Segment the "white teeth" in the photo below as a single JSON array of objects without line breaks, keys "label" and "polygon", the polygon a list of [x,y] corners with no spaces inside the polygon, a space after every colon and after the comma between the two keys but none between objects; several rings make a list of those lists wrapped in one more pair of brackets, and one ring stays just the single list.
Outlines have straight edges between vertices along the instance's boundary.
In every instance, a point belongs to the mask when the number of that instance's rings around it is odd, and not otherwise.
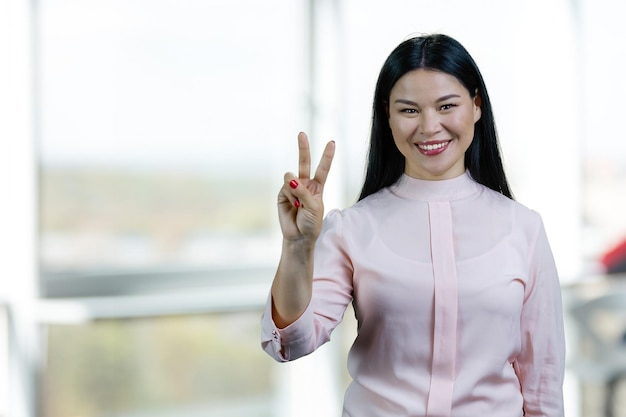
[{"label": "white teeth", "polygon": [[418,144],[418,147],[424,150],[430,151],[431,150],[441,149],[442,148],[447,145],[447,142],[442,142],[444,143],[432,144],[425,145],[421,144]]}]

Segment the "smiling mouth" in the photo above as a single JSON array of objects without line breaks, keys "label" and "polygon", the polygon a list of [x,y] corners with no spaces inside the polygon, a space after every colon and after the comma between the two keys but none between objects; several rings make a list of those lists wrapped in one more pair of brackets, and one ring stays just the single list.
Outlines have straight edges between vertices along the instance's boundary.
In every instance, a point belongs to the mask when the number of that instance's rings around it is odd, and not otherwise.
[{"label": "smiling mouth", "polygon": [[416,146],[421,153],[425,155],[435,155],[440,153],[444,151],[448,146],[451,140],[447,140],[449,141],[437,142],[417,143]]}]

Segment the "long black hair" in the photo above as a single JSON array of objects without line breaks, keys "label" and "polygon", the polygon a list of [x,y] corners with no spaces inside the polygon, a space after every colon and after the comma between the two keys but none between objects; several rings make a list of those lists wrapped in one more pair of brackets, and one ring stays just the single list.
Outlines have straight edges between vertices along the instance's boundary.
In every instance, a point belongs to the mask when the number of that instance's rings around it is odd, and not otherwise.
[{"label": "long black hair", "polygon": [[380,72],[375,90],[369,151],[365,178],[359,199],[360,200],[396,182],[404,172],[405,159],[396,146],[389,126],[387,108],[392,88],[401,77],[409,72],[420,68],[444,72],[455,77],[468,91],[472,98],[478,97],[482,115],[475,126],[474,139],[465,154],[465,166],[474,180],[508,197],[513,199],[503,167],[491,104],[483,78],[475,62],[466,49],[455,39],[441,33],[411,38],[403,42],[394,49],[386,60]]}]

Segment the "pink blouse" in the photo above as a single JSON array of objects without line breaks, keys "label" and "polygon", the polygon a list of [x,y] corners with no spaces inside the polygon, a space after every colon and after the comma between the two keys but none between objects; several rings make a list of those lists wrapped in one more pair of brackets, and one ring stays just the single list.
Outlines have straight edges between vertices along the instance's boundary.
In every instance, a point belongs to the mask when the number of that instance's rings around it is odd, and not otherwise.
[{"label": "pink blouse", "polygon": [[284,329],[278,329],[271,319],[271,296],[262,319],[262,347],[278,361],[289,361],[310,353],[329,340],[333,330],[341,320],[348,304],[353,302],[358,321],[358,333],[348,357],[348,368],[353,379],[345,394],[343,417],[405,417],[409,416],[450,417],[480,417],[563,416],[562,390],[565,350],[561,296],[557,272],[541,218],[537,213],[477,183],[467,173],[451,180],[425,181],[403,175],[397,183],[359,202],[348,209],[329,211],[316,247],[312,301],[300,318]]}]

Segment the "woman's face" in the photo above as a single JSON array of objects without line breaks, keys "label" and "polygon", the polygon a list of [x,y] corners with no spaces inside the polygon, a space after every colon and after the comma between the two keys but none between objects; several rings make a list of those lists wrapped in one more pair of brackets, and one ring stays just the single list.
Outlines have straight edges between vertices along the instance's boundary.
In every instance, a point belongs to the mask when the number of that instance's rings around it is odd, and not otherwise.
[{"label": "woman's face", "polygon": [[402,76],[392,88],[388,108],[389,123],[396,146],[405,158],[405,174],[418,179],[439,180],[454,178],[465,172],[464,156],[473,139],[475,123],[481,118],[479,97],[471,98],[466,88],[453,76],[442,72],[423,69],[417,69]]}]

